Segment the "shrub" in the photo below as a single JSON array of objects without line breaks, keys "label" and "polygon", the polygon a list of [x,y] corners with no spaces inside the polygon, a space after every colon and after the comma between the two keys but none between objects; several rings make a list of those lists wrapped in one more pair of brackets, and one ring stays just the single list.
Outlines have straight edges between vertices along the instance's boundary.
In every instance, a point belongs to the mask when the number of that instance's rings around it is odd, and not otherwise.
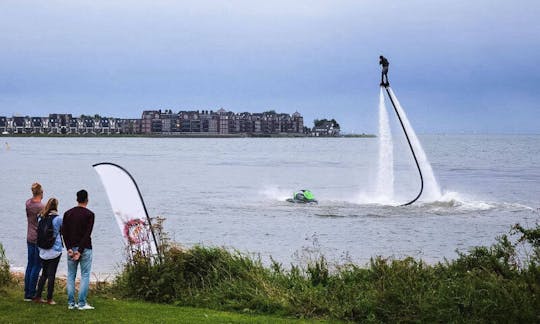
[{"label": "shrub", "polygon": [[4,287],[5,286],[11,281],[10,266],[5,254],[5,251],[2,244],[0,242],[0,287]]},{"label": "shrub", "polygon": [[540,227],[527,230],[516,224],[511,230],[510,236],[502,235],[492,247],[476,247],[465,253],[459,253],[455,260],[429,265],[409,257],[401,260],[374,258],[366,268],[351,263],[337,266],[331,272],[325,258],[321,256],[305,265],[293,265],[287,270],[273,259],[270,267],[265,267],[259,259],[222,248],[196,246],[187,250],[168,244],[159,260],[142,255],[130,258],[115,284],[118,291],[125,296],[158,302],[235,311],[277,314],[309,318],[320,317],[361,322],[540,322],[540,268]]}]

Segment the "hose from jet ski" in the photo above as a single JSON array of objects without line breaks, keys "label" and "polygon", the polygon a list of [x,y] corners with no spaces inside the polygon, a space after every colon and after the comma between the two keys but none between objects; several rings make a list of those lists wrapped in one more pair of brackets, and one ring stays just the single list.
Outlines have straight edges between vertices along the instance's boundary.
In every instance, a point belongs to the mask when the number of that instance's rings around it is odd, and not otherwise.
[{"label": "hose from jet ski", "polygon": [[401,205],[401,206],[405,206],[410,205],[419,199],[423,191],[424,184],[423,179],[423,175],[416,155],[412,145],[408,134],[401,117],[397,109],[391,94],[389,90],[389,85],[388,83],[384,85],[384,86],[387,93],[393,106],[394,110],[396,113],[403,130],[414,159],[420,176],[421,183],[420,190],[417,196],[412,200],[406,203]]}]

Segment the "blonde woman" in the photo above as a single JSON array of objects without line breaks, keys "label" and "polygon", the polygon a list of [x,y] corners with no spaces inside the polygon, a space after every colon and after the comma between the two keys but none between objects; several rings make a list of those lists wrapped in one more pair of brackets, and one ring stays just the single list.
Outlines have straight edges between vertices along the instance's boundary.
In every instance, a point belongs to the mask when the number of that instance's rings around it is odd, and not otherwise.
[{"label": "blonde woman", "polygon": [[27,231],[27,244],[28,258],[24,282],[24,301],[31,301],[36,292],[36,286],[40,270],[41,270],[41,262],[39,258],[39,251],[37,245],[37,236],[38,214],[44,207],[42,203],[43,195],[43,190],[41,185],[37,182],[32,184],[31,189],[32,193],[32,197],[26,201]]},{"label": "blonde woman", "polygon": [[[62,223],[62,218],[58,212],[58,200],[55,198],[50,198],[41,213],[39,222],[52,222],[54,243],[51,248],[42,248],[41,242],[39,249],[39,256],[41,260],[43,270],[38,282],[37,290],[33,300],[38,303],[46,303],[52,305],[56,304],[53,299],[54,286],[56,273],[62,252],[62,239],[60,234]],[[47,291],[47,299],[46,301],[42,299],[42,292],[46,281],[48,282]],[[41,224],[39,228],[43,228]]]}]

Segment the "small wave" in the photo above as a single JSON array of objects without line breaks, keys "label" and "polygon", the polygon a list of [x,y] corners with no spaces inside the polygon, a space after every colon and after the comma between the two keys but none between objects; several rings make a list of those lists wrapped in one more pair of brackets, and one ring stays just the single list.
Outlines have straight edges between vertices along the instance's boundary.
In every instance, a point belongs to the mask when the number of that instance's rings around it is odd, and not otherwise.
[{"label": "small wave", "polygon": [[445,201],[437,201],[426,203],[422,203],[422,206],[430,207],[449,208],[454,208],[459,207],[463,205],[463,203],[457,200],[453,199]]},{"label": "small wave", "polygon": [[[477,199],[455,191],[445,191],[437,199],[431,200],[424,200],[422,196],[419,201],[407,207],[412,211],[419,208],[428,213],[432,212],[437,213],[457,212],[486,211],[495,209],[520,211],[525,210],[537,211],[537,208],[532,207],[517,203],[487,201]],[[396,207],[401,207],[405,200],[400,200],[398,196],[393,199],[370,192],[363,192],[349,195],[319,197],[319,207],[324,206],[328,206],[348,208],[363,207],[379,207],[392,209]],[[284,202],[286,199],[291,197],[294,190],[284,188],[277,186],[267,186],[258,193],[267,199]]]},{"label": "small wave", "polygon": [[492,209],[496,207],[493,203],[487,203],[489,202],[470,200],[468,199],[458,192],[448,191],[449,192],[444,192],[440,198],[434,201],[426,202],[422,202],[422,206],[426,207],[430,207],[436,209],[446,208],[451,209],[457,209],[469,211],[476,210],[488,210]]},{"label": "small wave", "polygon": [[333,213],[325,214],[315,213],[314,215],[319,217],[328,218],[342,218],[347,217],[346,215],[332,214]]},{"label": "small wave", "polygon": [[538,213],[540,210],[540,208],[536,208],[536,209],[532,207],[518,203],[503,203],[499,205],[505,208],[521,210],[526,210],[535,211],[535,209]]},{"label": "small wave", "polygon": [[400,204],[394,200],[389,198],[389,197],[372,193],[361,192],[361,193],[355,195],[347,196],[343,196],[336,198],[330,199],[330,201],[337,202],[344,202],[349,204],[358,205],[367,205],[390,206],[397,206]]},{"label": "small wave", "polygon": [[484,211],[494,209],[501,209],[508,210],[512,209],[520,211],[523,210],[535,210],[532,207],[517,203],[499,202],[481,201],[469,198],[457,192],[448,191],[444,193],[438,200],[429,202],[423,202],[421,206],[442,209],[446,208],[451,209],[457,209],[463,211]]},{"label": "small wave", "polygon": [[267,198],[267,199],[283,201],[287,199],[287,198],[291,198],[293,194],[293,190],[286,189],[275,186],[268,186],[260,191],[260,194]]}]

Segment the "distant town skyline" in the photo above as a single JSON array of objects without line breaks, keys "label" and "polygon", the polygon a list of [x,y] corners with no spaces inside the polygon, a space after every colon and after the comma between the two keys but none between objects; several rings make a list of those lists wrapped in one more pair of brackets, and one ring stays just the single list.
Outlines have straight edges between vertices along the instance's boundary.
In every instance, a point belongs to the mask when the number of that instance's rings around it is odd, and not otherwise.
[{"label": "distant town skyline", "polygon": [[105,116],[85,114],[80,115],[51,113],[46,116],[0,116],[0,135],[22,135],[26,136],[59,135],[87,136],[100,135],[139,135],[186,136],[200,135],[211,136],[235,136],[239,137],[254,136],[340,136],[339,124],[334,120],[317,120],[312,127],[305,127],[302,115],[298,112],[291,114],[277,112],[273,110],[260,113],[253,113],[247,112],[237,113],[220,109],[216,111],[207,110],[174,111],[170,110],[147,110],[143,111],[140,118],[132,118],[128,119],[111,116]]},{"label": "distant town skyline", "polygon": [[539,1],[525,0],[519,3],[486,1],[344,1],[289,1],[256,2],[235,0],[224,2],[206,1],[71,1],[19,1],[7,0],[0,3],[0,39],[3,49],[0,53],[0,116],[10,116],[19,114],[39,116],[50,112],[80,114],[91,112],[123,118],[136,118],[146,109],[224,109],[236,112],[261,112],[273,109],[287,113],[301,112],[307,125],[317,118],[336,118],[345,133],[376,133],[380,70],[377,57],[383,53],[390,61],[390,82],[416,131],[422,133],[540,133],[540,93],[536,89],[540,82],[540,67],[535,63],[540,54]]}]

